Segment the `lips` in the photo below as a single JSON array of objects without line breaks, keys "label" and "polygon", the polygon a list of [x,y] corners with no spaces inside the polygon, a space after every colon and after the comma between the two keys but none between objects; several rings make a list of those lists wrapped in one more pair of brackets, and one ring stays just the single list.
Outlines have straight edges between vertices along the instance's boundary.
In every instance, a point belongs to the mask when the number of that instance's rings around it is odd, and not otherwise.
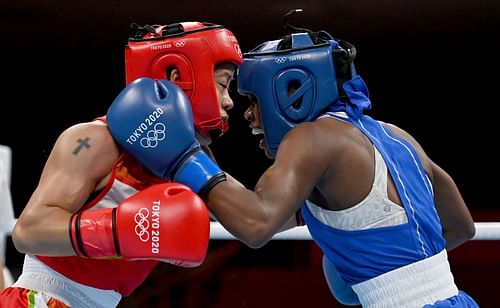
[{"label": "lips", "polygon": [[259,148],[264,149],[265,149],[264,132],[261,128],[257,128],[251,127],[252,131],[252,134],[256,136],[260,136],[261,137],[259,141]]},{"label": "lips", "polygon": [[264,134],[264,131],[262,129],[258,128],[253,128],[252,126],[252,134],[255,135],[259,135]]}]

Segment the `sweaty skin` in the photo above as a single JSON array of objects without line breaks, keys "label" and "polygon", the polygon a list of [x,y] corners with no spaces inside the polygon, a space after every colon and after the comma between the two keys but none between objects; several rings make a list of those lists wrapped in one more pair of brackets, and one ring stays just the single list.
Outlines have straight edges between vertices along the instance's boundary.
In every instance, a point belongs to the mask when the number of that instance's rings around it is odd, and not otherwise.
[{"label": "sweaty skin", "polygon": [[[351,124],[333,118],[323,118],[312,122],[302,123],[287,133],[281,143],[274,162],[263,174],[258,181],[254,190],[247,189],[233,177],[228,176],[228,181],[220,183],[209,193],[207,203],[211,211],[227,230],[250,247],[257,248],[267,243],[274,234],[293,225],[293,217],[307,198],[324,208],[335,211],[349,208],[364,199],[370,191],[374,178],[374,149],[368,138]],[[388,128],[411,143],[416,149],[434,189],[436,207],[442,224],[447,250],[453,249],[473,237],[475,230],[472,218],[455,183],[449,175],[428,157],[422,148],[412,136],[394,125],[386,124]],[[258,103],[251,102],[249,109],[244,113],[252,129],[261,129]],[[401,201],[392,180],[388,174],[388,195],[390,200],[401,206]]]}]

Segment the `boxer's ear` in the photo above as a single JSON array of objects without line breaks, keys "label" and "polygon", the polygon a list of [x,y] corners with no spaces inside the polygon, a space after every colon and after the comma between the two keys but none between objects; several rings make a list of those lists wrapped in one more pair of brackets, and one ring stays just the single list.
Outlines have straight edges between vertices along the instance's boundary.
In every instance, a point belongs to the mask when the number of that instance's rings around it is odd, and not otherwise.
[{"label": "boxer's ear", "polygon": [[181,79],[180,73],[178,69],[174,67],[172,67],[167,69],[167,76],[168,80],[172,81],[173,82],[180,81]]}]

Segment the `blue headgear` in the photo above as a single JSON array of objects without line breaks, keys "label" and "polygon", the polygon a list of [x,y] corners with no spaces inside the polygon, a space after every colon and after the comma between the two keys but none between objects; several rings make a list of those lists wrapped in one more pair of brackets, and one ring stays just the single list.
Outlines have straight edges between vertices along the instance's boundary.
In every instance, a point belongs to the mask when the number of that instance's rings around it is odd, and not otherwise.
[{"label": "blue headgear", "polygon": [[[265,42],[244,55],[243,64],[239,66],[237,79],[239,92],[244,95],[251,94],[257,98],[261,114],[261,120],[267,145],[271,155],[274,156],[283,137],[290,129],[303,122],[315,120],[326,108],[344,95],[342,87],[343,82],[352,78],[355,73],[352,61],[355,56],[355,47],[345,41],[335,40],[325,31],[310,33],[296,33],[286,36],[282,39]],[[288,89],[293,85],[299,87],[291,96]]]}]

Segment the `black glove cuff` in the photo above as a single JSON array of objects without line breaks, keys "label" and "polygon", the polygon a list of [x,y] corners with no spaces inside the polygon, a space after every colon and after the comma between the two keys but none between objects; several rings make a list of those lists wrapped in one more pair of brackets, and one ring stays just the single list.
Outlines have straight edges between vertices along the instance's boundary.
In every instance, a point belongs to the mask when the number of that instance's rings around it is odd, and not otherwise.
[{"label": "black glove cuff", "polygon": [[73,249],[77,255],[87,257],[87,255],[85,251],[80,231],[80,218],[82,214],[82,211],[78,211],[72,215],[69,221],[69,229],[70,241]]},{"label": "black glove cuff", "polygon": [[205,184],[198,193],[199,197],[205,200],[209,192],[219,183],[227,180],[226,175],[224,172],[222,172],[218,174],[210,178],[211,179],[207,182]]}]

